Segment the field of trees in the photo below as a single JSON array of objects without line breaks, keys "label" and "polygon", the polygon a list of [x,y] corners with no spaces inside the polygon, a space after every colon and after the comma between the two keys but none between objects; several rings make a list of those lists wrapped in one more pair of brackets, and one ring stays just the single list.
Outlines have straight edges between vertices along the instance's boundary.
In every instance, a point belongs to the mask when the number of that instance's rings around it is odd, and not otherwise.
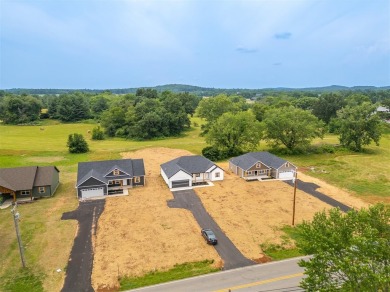
[{"label": "field of trees", "polygon": [[[57,291],[63,280],[63,273],[57,273],[56,269],[66,270],[67,254],[61,254],[59,267],[50,266],[50,258],[57,256],[59,250],[69,251],[74,238],[63,237],[59,234],[53,235],[52,230],[60,230],[64,235],[75,231],[75,222],[58,220],[62,213],[74,209],[77,205],[74,189],[78,162],[119,158],[121,153],[149,147],[164,147],[184,149],[197,154],[203,153],[224,161],[230,156],[250,150],[264,150],[271,151],[291,161],[307,174],[348,190],[368,203],[383,202],[390,203],[390,175],[388,168],[390,161],[390,135],[388,127],[382,120],[390,118],[384,114],[375,114],[376,105],[389,106],[389,90],[363,92],[335,92],[331,93],[287,92],[260,96],[254,103],[248,103],[242,96],[225,94],[203,99],[188,93],[157,92],[152,90],[141,90],[136,94],[116,95],[109,92],[97,93],[72,93],[55,96],[18,95],[0,92],[0,111],[2,119],[0,149],[0,167],[9,167],[35,165],[57,165],[61,172],[61,186],[55,196],[30,205],[24,205],[19,208],[23,222],[21,226],[25,241],[28,270],[21,272],[12,219],[8,209],[0,211],[0,237],[7,240],[0,241],[0,290],[11,291],[21,291],[27,288],[31,291]],[[89,145],[89,152],[78,154],[69,153],[67,146],[68,135],[75,133],[82,134]],[[104,140],[92,140],[93,130],[99,126],[104,132]]]}]

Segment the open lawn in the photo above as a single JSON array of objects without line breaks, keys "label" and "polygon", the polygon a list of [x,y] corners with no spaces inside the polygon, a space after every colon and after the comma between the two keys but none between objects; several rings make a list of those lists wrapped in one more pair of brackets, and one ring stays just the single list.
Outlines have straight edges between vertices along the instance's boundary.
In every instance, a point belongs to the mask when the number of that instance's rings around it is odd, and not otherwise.
[{"label": "open lawn", "polygon": [[[64,272],[77,227],[75,221],[60,221],[61,213],[76,209],[78,202],[75,195],[74,187],[78,162],[120,158],[123,151],[132,156],[137,149],[137,155],[147,155],[141,151],[152,151],[154,157],[157,153],[175,155],[179,153],[166,148],[184,149],[198,155],[205,146],[204,138],[199,137],[200,127],[192,128],[181,137],[149,141],[132,141],[118,138],[101,141],[91,141],[88,132],[97,125],[92,123],[60,124],[48,122],[42,126],[0,126],[0,167],[7,167],[37,165],[56,165],[61,170],[60,177],[61,185],[53,198],[39,200],[33,203],[20,206],[22,239],[26,247],[27,265],[31,268],[23,274],[18,272],[20,262],[13,223],[9,208],[0,211],[0,291],[21,291],[16,288],[18,283],[29,283],[24,280],[33,274],[31,283],[42,290],[49,291],[59,291],[63,284]],[[204,243],[198,235],[198,227],[190,214],[184,210],[174,210],[166,208],[166,200],[172,197],[160,178],[156,174],[154,178],[147,178],[146,188],[133,189],[129,197],[115,198],[107,201],[107,213],[102,213],[100,229],[115,221],[121,228],[121,234],[112,233],[108,236],[103,231],[98,234],[97,247],[96,268],[93,275],[94,285],[117,283],[117,276],[126,274],[129,267],[138,275],[156,268],[168,269],[176,262],[174,257],[164,257],[170,261],[161,262],[161,250],[165,250],[170,255],[175,247],[189,259],[196,261],[209,258],[216,260],[215,265],[219,264],[217,256],[211,247],[205,251]],[[337,150],[336,153],[289,156],[283,156],[296,164],[303,173],[299,175],[302,180],[309,180],[321,185],[321,191],[329,192],[346,204],[353,205],[358,203],[348,193],[353,194],[367,202],[390,202],[390,174],[388,166],[390,162],[390,134],[385,134],[379,147],[371,146],[363,153],[355,153]],[[265,238],[258,238],[256,234],[271,234],[268,239],[281,234],[276,226],[290,222],[289,211],[291,207],[291,199],[287,198],[276,209],[268,208],[257,210],[251,205],[268,203],[270,190],[264,188],[258,196],[259,187],[257,182],[249,183],[244,192],[235,193],[236,181],[227,175],[226,186],[218,183],[214,188],[207,188],[200,195],[206,207],[229,236],[246,255],[256,258],[261,251],[257,243]],[[137,270],[128,264],[128,256],[122,263],[119,259],[120,255],[110,262],[118,261],[118,265],[107,264],[107,273],[103,276],[106,257],[100,250],[113,238],[123,243],[136,240],[143,241],[143,237],[133,236],[145,232],[150,236],[162,236],[159,248],[150,250],[150,266],[145,266],[143,256],[149,252],[139,252],[143,246],[142,242],[134,244],[132,253],[138,264]],[[92,151],[85,154],[68,154],[66,144],[68,135],[75,132],[85,135]],[[185,237],[195,251],[202,249],[202,257],[191,253],[191,250],[184,250],[185,244],[176,247],[168,240],[176,234]],[[323,205],[315,203],[308,199],[309,206],[297,211],[297,216],[307,216],[317,208],[321,209]],[[249,213],[256,219],[233,217],[223,221],[220,213],[229,214],[238,213],[242,210]],[[122,225],[124,219],[133,213],[140,215],[146,213],[142,219],[130,223],[132,228]],[[234,233],[241,228],[250,239],[248,246],[240,242],[239,235]],[[155,173],[154,167],[158,167],[157,160],[146,166],[147,176]],[[263,220],[268,220],[276,214],[278,222],[272,223],[267,227],[262,225]],[[328,134],[323,142],[337,144],[337,137]],[[143,150],[151,147],[166,147],[165,150]],[[292,192],[289,186],[283,185],[285,194]],[[267,145],[262,141],[260,149],[267,150]],[[305,201],[304,195],[298,194],[298,200]],[[135,227],[140,221],[144,227]],[[152,209],[146,208],[147,204],[152,204]],[[344,201],[344,193],[349,200]],[[189,261],[181,258],[179,262]],[[179,217],[183,222],[177,223]],[[115,248],[122,247],[116,243]],[[59,267],[63,272],[57,273]],[[135,201],[139,201],[140,205],[136,205]],[[101,273],[102,278],[96,277]],[[196,230],[196,235],[191,234]]]}]

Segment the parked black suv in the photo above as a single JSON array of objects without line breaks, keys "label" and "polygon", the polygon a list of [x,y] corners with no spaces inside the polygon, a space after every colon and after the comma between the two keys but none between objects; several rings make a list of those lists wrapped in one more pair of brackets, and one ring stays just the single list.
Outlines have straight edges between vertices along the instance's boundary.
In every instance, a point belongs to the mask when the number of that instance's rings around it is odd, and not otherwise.
[{"label": "parked black suv", "polygon": [[216,245],[218,242],[218,241],[215,235],[211,229],[202,229],[201,232],[201,234],[204,238],[208,244]]}]

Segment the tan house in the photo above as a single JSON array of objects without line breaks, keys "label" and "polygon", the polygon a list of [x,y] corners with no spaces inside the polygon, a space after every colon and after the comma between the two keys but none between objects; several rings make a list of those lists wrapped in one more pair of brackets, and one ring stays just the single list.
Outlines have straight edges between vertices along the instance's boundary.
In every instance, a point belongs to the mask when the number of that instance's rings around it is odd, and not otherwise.
[{"label": "tan house", "polygon": [[229,160],[229,169],[234,173],[245,179],[266,179],[270,178],[284,180],[293,180],[297,171],[297,167],[288,161],[287,161],[268,152],[250,152],[237,157],[235,157]]}]

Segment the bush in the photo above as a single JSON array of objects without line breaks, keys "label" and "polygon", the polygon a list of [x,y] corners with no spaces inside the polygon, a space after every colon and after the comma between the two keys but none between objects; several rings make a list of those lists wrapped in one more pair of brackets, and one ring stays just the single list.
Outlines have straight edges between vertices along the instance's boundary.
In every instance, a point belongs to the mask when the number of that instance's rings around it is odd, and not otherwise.
[{"label": "bush", "polygon": [[229,157],[229,153],[225,151],[220,150],[217,148],[213,146],[209,146],[202,149],[202,155],[207,158],[213,161],[217,161],[225,159]]},{"label": "bush", "polygon": [[69,135],[67,144],[70,153],[85,153],[89,151],[89,149],[88,145],[83,136],[83,135],[75,133]]},{"label": "bush", "polygon": [[103,129],[102,131],[99,125],[98,127],[94,128],[93,127],[92,134],[92,140],[104,140],[104,134]]}]

